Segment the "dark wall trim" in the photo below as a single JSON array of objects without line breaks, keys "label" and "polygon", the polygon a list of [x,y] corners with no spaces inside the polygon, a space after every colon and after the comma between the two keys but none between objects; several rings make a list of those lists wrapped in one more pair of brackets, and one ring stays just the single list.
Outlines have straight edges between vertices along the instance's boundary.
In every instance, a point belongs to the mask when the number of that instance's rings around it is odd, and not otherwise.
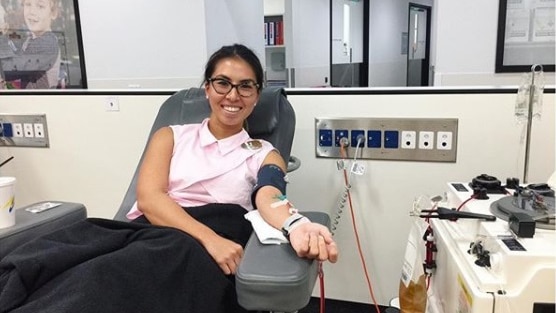
[{"label": "dark wall trim", "polygon": [[364,0],[363,5],[363,10],[364,14],[363,21],[363,61],[360,67],[359,76],[359,86],[369,86],[369,49],[370,45],[369,41],[370,35],[370,0]]},{"label": "dark wall trim", "polygon": [[[355,88],[333,89],[286,89],[288,95],[407,95],[418,94],[420,95],[427,94],[431,95],[438,94],[516,94],[518,89],[517,87],[513,88],[505,88],[501,89],[497,88],[487,89],[432,89],[428,88],[414,89],[362,89]],[[546,88],[543,93],[554,94],[555,92],[555,88]]]},{"label": "dark wall trim", "polygon": [[74,7],[75,20],[78,45],[80,56],[79,60],[81,72],[81,80],[80,84],[84,90],[85,89],[88,88],[88,82],[86,73],[85,54],[81,27],[80,9],[79,11],[78,2],[80,1],[73,1]]},{"label": "dark wall trim", "polygon": [[74,96],[106,96],[104,95],[113,96],[139,95],[152,96],[167,95],[171,95],[178,91],[178,90],[107,90],[96,90],[66,89],[64,90],[51,90],[33,90],[35,91],[28,90],[6,91],[0,92],[0,97],[5,96],[38,96],[36,95],[45,96],[59,96],[63,95]]},{"label": "dark wall trim", "polygon": [[[420,95],[427,94],[502,94],[517,94],[517,87],[513,88],[496,88],[474,89],[449,89],[419,88],[415,89],[409,88],[384,89],[348,88],[325,88],[303,89],[299,88],[286,89],[288,95],[409,95],[416,94]],[[142,95],[147,96],[168,96],[174,94],[177,90],[104,90],[70,90],[53,90],[5,91],[0,93],[0,97],[7,96],[59,96],[63,95],[72,96],[132,96]],[[544,93],[551,94],[555,94],[556,88],[545,88]]]},{"label": "dark wall trim", "polygon": [[332,55],[333,51],[332,44],[332,40],[333,24],[332,26],[333,20],[332,15],[333,5],[332,0],[329,0],[329,74],[328,81],[331,86],[332,84],[332,65],[333,67],[332,60]]}]

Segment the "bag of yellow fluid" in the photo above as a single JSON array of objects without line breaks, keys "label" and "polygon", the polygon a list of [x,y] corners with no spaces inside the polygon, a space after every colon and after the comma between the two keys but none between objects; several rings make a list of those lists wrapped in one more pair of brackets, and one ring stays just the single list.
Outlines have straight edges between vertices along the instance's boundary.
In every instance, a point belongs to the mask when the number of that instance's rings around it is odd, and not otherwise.
[{"label": "bag of yellow fluid", "polygon": [[414,223],[410,231],[402,268],[401,277],[399,287],[399,295],[400,309],[401,313],[424,313],[426,308],[427,299],[426,280],[426,275],[424,269],[423,263],[425,252],[425,246],[423,240],[423,234],[425,234],[428,228],[428,224],[421,219],[417,218]]}]

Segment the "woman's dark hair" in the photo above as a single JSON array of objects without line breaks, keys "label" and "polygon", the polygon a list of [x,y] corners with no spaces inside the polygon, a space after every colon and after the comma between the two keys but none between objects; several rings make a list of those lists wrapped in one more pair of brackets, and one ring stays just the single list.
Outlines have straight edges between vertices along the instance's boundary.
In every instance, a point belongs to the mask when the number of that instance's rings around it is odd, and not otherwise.
[{"label": "woman's dark hair", "polygon": [[232,44],[234,45],[224,46],[212,54],[207,63],[205,68],[204,79],[205,83],[211,78],[216,66],[220,60],[227,58],[236,57],[240,58],[249,64],[255,73],[256,81],[259,91],[263,86],[263,79],[264,75],[262,66],[259,59],[253,51],[247,47],[241,44]]}]

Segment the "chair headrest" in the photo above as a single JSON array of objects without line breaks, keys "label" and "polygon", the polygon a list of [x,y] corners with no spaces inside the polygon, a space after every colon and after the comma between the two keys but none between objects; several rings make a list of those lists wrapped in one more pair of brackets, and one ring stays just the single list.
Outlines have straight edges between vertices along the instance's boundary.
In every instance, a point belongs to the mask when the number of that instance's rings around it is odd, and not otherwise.
[{"label": "chair headrest", "polygon": [[[273,133],[278,124],[280,112],[280,107],[286,99],[286,94],[283,88],[273,87],[267,87],[262,90],[259,100],[252,113],[247,119],[248,131],[252,137],[257,137],[261,135]],[[259,121],[266,121],[266,123],[262,123]]]},{"label": "chair headrest", "polygon": [[[168,101],[160,114],[164,117],[160,118],[166,121],[166,125],[171,124],[177,124],[199,122],[210,115],[210,107],[205,96],[204,88],[192,88],[180,91]],[[259,100],[253,111],[247,120],[248,132],[252,138],[260,138],[273,133],[278,125],[280,114],[280,108],[285,106],[284,101],[287,101],[284,89],[279,87],[267,87],[262,89]],[[178,115],[176,109],[180,109]]]}]

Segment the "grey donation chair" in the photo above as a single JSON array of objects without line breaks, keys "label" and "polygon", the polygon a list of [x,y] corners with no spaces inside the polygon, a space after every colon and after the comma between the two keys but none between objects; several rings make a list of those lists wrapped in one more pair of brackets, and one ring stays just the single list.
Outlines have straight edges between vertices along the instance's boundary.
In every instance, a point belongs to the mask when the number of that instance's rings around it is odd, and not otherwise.
[{"label": "grey donation chair", "polygon": [[[290,245],[265,245],[261,244],[255,234],[252,234],[244,252],[244,257],[236,275],[236,288],[239,304],[248,310],[259,311],[294,312],[306,306],[310,299],[318,273],[318,262],[297,257]],[[260,99],[252,114],[248,119],[248,131],[252,138],[264,139],[272,143],[280,152],[284,159],[289,161],[295,126],[295,113],[287,99],[284,89],[267,87],[263,89]],[[192,88],[177,92],[165,101],[160,108],[151,130],[149,137],[159,128],[174,124],[199,123],[210,114],[210,108],[203,88]],[[139,165],[119,209],[114,219],[123,221],[127,220],[125,216],[136,200],[136,188]],[[328,226],[329,218],[327,214],[318,212],[302,212],[312,220]],[[292,162],[288,162],[288,169],[299,165],[294,157]]]}]

